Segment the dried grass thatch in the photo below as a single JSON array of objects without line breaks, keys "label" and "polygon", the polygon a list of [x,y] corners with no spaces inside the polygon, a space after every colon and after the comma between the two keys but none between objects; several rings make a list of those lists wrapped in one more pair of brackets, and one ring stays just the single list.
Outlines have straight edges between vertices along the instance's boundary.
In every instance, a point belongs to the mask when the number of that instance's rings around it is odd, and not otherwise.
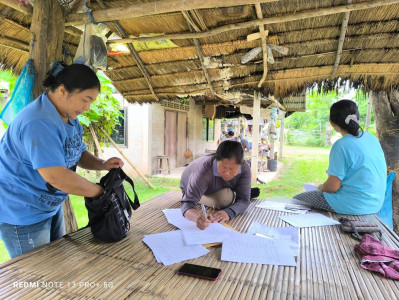
[{"label": "dried grass thatch", "polygon": [[[118,21],[127,36],[154,33],[175,34],[179,35],[194,32],[208,32],[224,26],[235,26],[234,29],[198,38],[203,58],[199,53],[193,38],[172,38],[173,42],[178,48],[138,51],[139,61],[131,54],[109,57],[107,75],[114,81],[116,88],[131,102],[151,102],[156,99],[150,90],[149,83],[159,99],[173,99],[184,96],[191,96],[202,101],[215,101],[218,97],[212,94],[200,60],[202,60],[211,81],[210,83],[217,94],[231,92],[252,94],[264,72],[262,52],[246,64],[241,64],[241,57],[253,48],[261,46],[261,39],[247,41],[247,36],[260,31],[258,26],[241,27],[236,24],[258,20],[254,5],[237,6],[187,10],[147,15]],[[337,54],[343,16],[340,12],[282,22],[278,19],[291,15],[294,16],[302,12],[346,6],[347,0],[332,1],[328,0],[281,0],[261,4],[263,18],[277,20],[265,26],[268,31],[267,43],[288,47],[289,51],[285,56],[273,50],[275,64],[268,64],[266,80],[260,89],[263,95],[274,95],[282,103],[292,95],[301,94],[306,86],[325,85],[326,89],[334,88],[345,80],[369,90],[385,90],[397,86],[399,82],[399,39],[397,38],[399,29],[399,4],[382,5],[372,8],[351,11],[343,42],[343,48],[335,76],[332,76]],[[0,4],[0,61],[4,68],[13,68],[18,73],[28,57],[30,36],[29,32],[30,16]],[[136,0],[127,1],[111,0],[109,1],[92,1],[90,5],[92,10],[97,11],[104,9],[125,7],[163,0],[140,1]],[[64,45],[74,55],[80,36],[71,30],[66,30]],[[117,32],[117,26],[113,23],[108,23],[111,30]],[[353,4],[371,2],[368,0],[355,0]],[[149,77],[145,80],[143,67]]]}]

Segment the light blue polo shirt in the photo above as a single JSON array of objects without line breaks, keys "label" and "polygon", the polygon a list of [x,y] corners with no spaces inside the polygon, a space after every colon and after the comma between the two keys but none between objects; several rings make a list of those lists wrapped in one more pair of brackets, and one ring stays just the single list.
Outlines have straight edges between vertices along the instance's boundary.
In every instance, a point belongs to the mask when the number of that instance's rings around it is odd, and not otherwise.
[{"label": "light blue polo shirt", "polygon": [[46,94],[42,94],[39,98],[31,103],[20,112],[10,125],[0,142],[0,222],[16,225],[30,225],[44,220],[54,215],[68,195],[52,187],[42,178],[37,169],[46,167],[61,166],[72,168],[77,164],[86,147],[82,140],[83,130],[78,120],[69,120],[70,124],[66,124],[60,117],[55,107],[48,98]]},{"label": "light blue polo shirt", "polygon": [[331,207],[338,213],[342,214],[359,215],[376,213],[381,209],[384,199],[387,176],[387,169],[384,154],[378,139],[373,135],[365,131],[360,138],[347,134],[336,142],[333,146],[330,153],[329,166],[327,174],[338,177],[341,181],[341,188],[335,193],[331,193],[323,192],[324,196]]}]

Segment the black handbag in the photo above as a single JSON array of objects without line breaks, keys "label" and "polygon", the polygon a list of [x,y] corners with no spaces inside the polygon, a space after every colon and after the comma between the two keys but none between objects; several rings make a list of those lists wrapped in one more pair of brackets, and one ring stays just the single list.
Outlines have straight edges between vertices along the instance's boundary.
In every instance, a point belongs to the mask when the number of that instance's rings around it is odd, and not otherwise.
[{"label": "black handbag", "polygon": [[[127,176],[121,168],[113,168],[105,176],[101,178],[99,185],[101,185],[105,190],[103,194],[96,197],[85,197],[85,205],[88,211],[89,222],[88,226],[89,226],[94,237],[106,242],[115,242],[121,240],[128,234],[130,227],[130,218],[132,214],[132,207],[135,211],[140,205],[138,197],[134,187],[134,184],[131,178]],[[134,194],[134,202],[131,201],[124,188],[123,183],[125,180],[132,186]]]}]

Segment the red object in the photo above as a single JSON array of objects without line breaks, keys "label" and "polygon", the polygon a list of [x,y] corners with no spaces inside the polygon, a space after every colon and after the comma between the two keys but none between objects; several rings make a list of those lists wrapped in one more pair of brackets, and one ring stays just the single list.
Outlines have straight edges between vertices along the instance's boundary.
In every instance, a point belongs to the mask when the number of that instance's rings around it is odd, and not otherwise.
[{"label": "red object", "polygon": [[360,266],[364,269],[380,273],[385,278],[397,280],[399,279],[399,250],[394,250],[387,246],[377,239],[366,233],[359,244],[354,246],[354,251],[363,256],[360,262]]}]

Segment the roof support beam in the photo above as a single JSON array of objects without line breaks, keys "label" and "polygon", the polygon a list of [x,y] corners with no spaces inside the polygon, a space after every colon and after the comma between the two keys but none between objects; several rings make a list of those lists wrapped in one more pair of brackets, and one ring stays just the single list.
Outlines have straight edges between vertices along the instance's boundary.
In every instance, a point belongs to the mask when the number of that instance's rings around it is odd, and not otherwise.
[{"label": "roof support beam", "polygon": [[[263,75],[261,79],[258,84],[258,88],[260,88],[265,80],[267,75],[268,70],[267,63],[267,49],[266,38],[265,33],[264,26],[263,24],[259,26],[260,35],[261,35],[262,44],[263,60],[263,64],[264,70]],[[256,14],[258,18],[259,19],[263,19],[263,16],[260,4],[255,4]]]},{"label": "roof support beam", "polygon": [[[342,21],[340,35],[338,45],[337,53],[336,58],[333,69],[331,77],[335,77],[337,71],[341,56],[346,33],[349,19],[350,12],[345,12],[343,15],[343,19]],[[352,2],[351,0],[347,0],[348,4],[351,4]]]},{"label": "roof support beam", "polygon": [[32,6],[28,5],[25,5],[21,2],[13,0],[0,0],[0,4],[2,4],[12,8],[18,11],[27,15],[32,15],[33,11],[33,10]]},{"label": "roof support beam", "polygon": [[[113,8],[95,11],[93,13],[93,17],[96,22],[101,22],[118,20],[129,19],[145,16],[174,12],[185,10],[202,9],[208,8],[227,7],[244,5],[267,2],[275,2],[279,0],[222,0],[224,1],[216,0],[189,0],[191,1],[183,0],[162,0],[154,2],[148,3],[143,3],[135,5],[130,5],[125,7]],[[71,14],[67,17],[66,24],[68,25],[89,23],[91,18],[85,13],[81,13],[77,14]],[[11,2],[14,0],[0,0],[3,1],[7,1]]]},{"label": "roof support beam", "polygon": [[252,20],[250,21],[222,26],[215,29],[197,33],[188,33],[168,34],[160,36],[148,37],[140,37],[132,39],[119,39],[110,41],[110,43],[127,43],[135,41],[149,41],[169,39],[181,39],[202,38],[233,30],[237,30],[249,27],[271,24],[281,23],[317,17],[341,13],[366,9],[380,7],[380,6],[399,3],[399,0],[375,0],[373,1],[361,2],[353,4],[319,9],[305,11],[297,13],[284,15],[282,16],[271,17],[259,20]]},{"label": "roof support beam", "polygon": [[[193,40],[196,48],[204,75],[207,81],[210,90],[212,95],[216,96],[215,92],[213,88],[210,76],[204,63],[204,58],[201,47],[199,43],[198,39],[194,38]],[[195,31],[198,32],[201,30],[199,28],[191,18],[188,12],[182,11],[182,13],[186,20],[191,32]]]},{"label": "roof support beam", "polygon": [[[127,45],[138,66],[144,77],[155,100],[159,101],[159,97],[155,94],[154,87],[153,89],[151,78],[142,61],[137,52],[131,43],[128,43]],[[116,27],[118,29],[119,33],[122,37],[126,37],[127,36],[123,29],[117,21],[112,22]],[[102,8],[106,7],[103,1],[101,0],[97,0],[97,1]]]}]

